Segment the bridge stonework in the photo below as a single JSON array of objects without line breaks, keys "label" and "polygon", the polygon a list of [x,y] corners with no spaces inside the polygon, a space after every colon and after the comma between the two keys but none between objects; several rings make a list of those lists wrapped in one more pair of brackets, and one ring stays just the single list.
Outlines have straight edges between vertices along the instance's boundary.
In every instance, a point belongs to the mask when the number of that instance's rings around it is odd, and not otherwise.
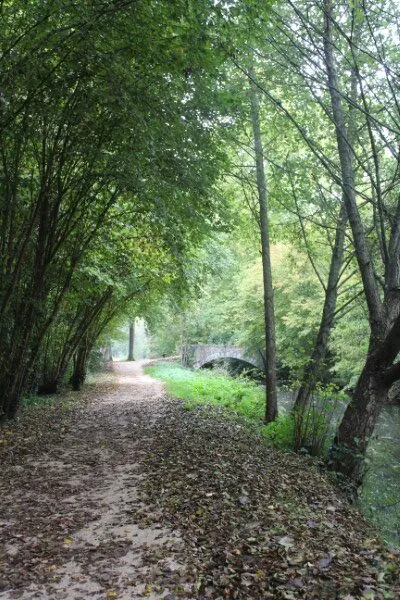
[{"label": "bridge stonework", "polygon": [[206,364],[214,361],[228,359],[234,359],[243,361],[257,368],[261,369],[263,368],[261,356],[259,357],[248,355],[244,349],[233,345],[218,345],[199,344],[188,347],[183,354],[184,363],[196,369],[200,368]]}]

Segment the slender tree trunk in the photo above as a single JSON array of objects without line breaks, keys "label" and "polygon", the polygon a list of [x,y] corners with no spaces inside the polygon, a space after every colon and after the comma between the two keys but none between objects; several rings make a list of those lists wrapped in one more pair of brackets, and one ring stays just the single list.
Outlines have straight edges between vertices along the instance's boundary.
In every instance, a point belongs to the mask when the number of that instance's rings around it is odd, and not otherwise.
[{"label": "slender tree trunk", "polygon": [[328,85],[331,101],[332,113],[336,134],[338,151],[341,170],[342,190],[348,218],[352,230],[357,259],[362,279],[369,311],[369,318],[372,335],[378,339],[382,335],[383,309],[375,274],[372,258],[369,250],[362,220],[358,209],[356,197],[356,181],[353,163],[353,154],[351,142],[348,135],[336,67],[333,54],[332,29],[332,0],[324,0],[325,23],[324,36],[324,45],[325,61],[328,79]]},{"label": "slender tree trunk", "polygon": [[[1,407],[0,414],[0,421],[4,419],[10,419],[14,418],[18,408],[20,398],[23,391],[26,380],[25,374],[26,370],[19,369],[17,372],[13,371],[7,376],[2,378],[0,386],[0,393],[4,400]],[[11,370],[13,366],[11,363]]]},{"label": "slender tree trunk", "polygon": [[[270,252],[268,205],[267,189],[264,165],[264,157],[260,124],[259,98],[257,90],[253,82],[250,82],[251,117],[254,141],[260,221],[261,245],[263,273],[265,331],[266,359],[266,399],[265,422],[269,423],[277,418],[277,397],[276,364],[275,320],[274,309],[274,296]],[[253,71],[249,70],[252,78]]]},{"label": "slender tree trunk", "polygon": [[40,319],[42,315],[43,305],[43,300],[37,285],[33,290],[30,298],[26,295],[25,300],[26,305],[24,309],[21,302],[21,313],[19,323],[15,322],[14,330],[11,336],[12,344],[7,353],[2,356],[2,367],[0,374],[0,419],[4,417],[9,418],[13,418],[17,412],[20,399],[23,392],[26,388],[29,378],[30,368],[32,364],[32,339],[35,333],[35,325]]},{"label": "slender tree trunk", "polygon": [[53,377],[48,377],[44,378],[38,388],[37,393],[40,395],[50,395],[57,394],[59,389],[60,379],[61,379],[58,374]]},{"label": "slender tree trunk", "polygon": [[135,322],[133,321],[129,326],[129,344],[128,361],[134,361],[134,349],[135,329]]},{"label": "slender tree trunk", "polygon": [[[338,286],[343,259],[346,225],[348,220],[345,194],[342,192],[342,202],[336,229],[335,240],[331,258],[327,285],[325,291],[324,304],[319,328],[312,354],[304,372],[302,383],[298,392],[294,406],[295,410],[304,410],[316,385],[323,375],[330,336],[334,323],[338,292]],[[353,65],[351,76],[351,103],[349,107],[348,125],[346,133],[348,144],[354,144],[356,133],[355,111],[354,106],[356,105],[358,92],[357,87],[357,69]],[[350,163],[350,168],[353,169],[353,157],[351,151],[348,159]],[[354,32],[357,39],[358,39],[358,32]]]},{"label": "slender tree trunk", "polygon": [[[113,293],[112,288],[108,287],[100,296],[97,300],[92,297],[86,307],[79,306],[77,307],[75,316],[71,323],[68,335],[60,347],[57,343],[61,337],[56,326],[47,333],[47,341],[43,354],[43,364],[41,370],[42,373],[38,388],[38,394],[52,394],[57,393],[59,386],[63,380],[72,357],[83,338],[85,338],[92,324],[101,314],[104,308],[111,298]],[[56,340],[55,345],[52,340]]]},{"label": "slender tree trunk", "polygon": [[112,350],[111,342],[109,340],[105,348],[104,356],[104,360],[105,362],[109,362],[113,361]]},{"label": "slender tree trunk", "polygon": [[330,335],[333,327],[338,293],[338,285],[343,258],[345,233],[347,218],[346,209],[344,203],[342,203],[335,237],[335,241],[331,259],[327,286],[326,289],[323,309],[316,341],[309,361],[305,368],[304,374],[300,388],[298,392],[294,406],[294,410],[304,410],[308,403],[310,397],[322,375],[325,367],[325,363]]}]

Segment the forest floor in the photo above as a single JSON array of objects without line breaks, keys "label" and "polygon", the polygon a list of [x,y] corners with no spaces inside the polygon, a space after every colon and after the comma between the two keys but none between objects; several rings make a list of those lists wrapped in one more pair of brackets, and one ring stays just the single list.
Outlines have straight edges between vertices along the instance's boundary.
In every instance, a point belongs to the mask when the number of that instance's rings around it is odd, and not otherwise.
[{"label": "forest floor", "polygon": [[217,408],[202,406],[188,411],[182,402],[166,397],[161,383],[143,374],[143,360],[135,363],[115,363],[113,375],[101,378],[79,394],[62,396],[58,402],[24,410],[17,421],[0,430],[1,485],[0,490],[0,599],[134,599],[139,598],[260,599],[377,599],[400,598],[400,557],[378,541],[375,532],[357,512],[345,503],[309,460],[268,449],[255,431]]}]

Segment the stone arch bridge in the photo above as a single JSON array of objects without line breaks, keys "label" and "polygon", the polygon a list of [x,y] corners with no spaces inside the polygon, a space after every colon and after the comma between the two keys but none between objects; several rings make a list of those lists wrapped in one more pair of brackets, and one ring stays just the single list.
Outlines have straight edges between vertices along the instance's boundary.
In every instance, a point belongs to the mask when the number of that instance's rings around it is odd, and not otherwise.
[{"label": "stone arch bridge", "polygon": [[215,361],[232,359],[241,361],[259,369],[263,369],[263,362],[261,356],[252,355],[247,353],[245,349],[233,345],[217,344],[219,345],[198,344],[187,347],[183,353],[183,363],[197,369]]}]

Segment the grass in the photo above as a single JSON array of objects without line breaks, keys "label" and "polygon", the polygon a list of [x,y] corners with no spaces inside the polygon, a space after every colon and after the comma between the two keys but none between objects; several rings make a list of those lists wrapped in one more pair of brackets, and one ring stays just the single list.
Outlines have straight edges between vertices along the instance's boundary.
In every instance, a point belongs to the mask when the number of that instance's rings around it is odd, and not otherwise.
[{"label": "grass", "polygon": [[262,422],[265,402],[265,394],[259,385],[242,377],[232,378],[223,371],[196,371],[182,367],[177,363],[160,363],[149,366],[145,369],[148,374],[167,383],[167,390],[170,395],[185,401],[184,407],[189,410],[197,404],[207,403],[213,405],[222,406],[253,421]]},{"label": "grass", "polygon": [[51,405],[57,401],[55,394],[49,395],[40,395],[32,393],[21,398],[20,405],[21,408],[27,408],[39,405]]}]

